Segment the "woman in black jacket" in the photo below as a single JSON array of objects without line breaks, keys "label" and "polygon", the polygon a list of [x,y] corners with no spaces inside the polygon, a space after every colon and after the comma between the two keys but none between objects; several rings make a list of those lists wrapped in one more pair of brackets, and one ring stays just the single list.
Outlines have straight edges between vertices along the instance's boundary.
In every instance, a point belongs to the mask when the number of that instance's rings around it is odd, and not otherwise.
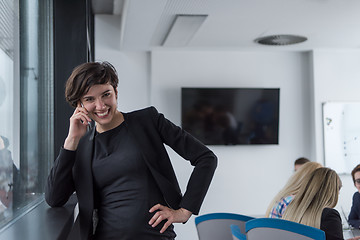
[{"label": "woman in black jacket", "polygon": [[[173,223],[186,222],[192,214],[198,214],[201,205],[212,179],[217,163],[217,158],[207,147],[177,126],[168,120],[153,107],[148,108],[129,113],[120,112],[117,108],[117,90],[118,80],[116,72],[112,65],[106,62],[90,62],[76,67],[67,82],[65,92],[66,100],[76,109],[70,119],[70,125],[68,135],[49,175],[45,192],[46,202],[53,207],[58,207],[65,204],[75,190],[79,204],[80,235],[82,239],[158,239],[174,239],[176,235],[173,229]],[[164,144],[170,147],[181,156],[192,164],[194,168],[187,186],[186,192],[182,195],[177,180]],[[90,124],[93,120],[96,125]]]}]

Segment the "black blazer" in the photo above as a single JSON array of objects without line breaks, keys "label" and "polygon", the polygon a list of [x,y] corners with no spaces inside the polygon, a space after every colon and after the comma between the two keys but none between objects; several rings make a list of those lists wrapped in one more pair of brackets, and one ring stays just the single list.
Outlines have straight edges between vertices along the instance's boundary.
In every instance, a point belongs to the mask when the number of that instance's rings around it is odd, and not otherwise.
[{"label": "black blazer", "polygon": [[[202,203],[211,181],[217,165],[217,158],[210,150],[199,141],[168,120],[153,107],[128,113],[123,113],[125,125],[134,138],[136,143],[141,151],[144,160],[150,170],[166,201],[169,207],[177,209],[182,207],[190,211],[194,214],[198,214]],[[93,212],[96,207],[95,198],[93,191],[93,181],[91,165],[93,150],[95,127],[94,127],[84,135],[80,141],[76,151],[61,150],[48,177],[45,192],[45,198],[48,204],[52,207],[59,207],[64,205],[72,194],[76,191],[79,204],[80,233],[82,239],[87,239],[93,234]],[[182,196],[176,176],[164,144],[169,146],[182,157],[190,162],[194,167],[185,192]]]},{"label": "black blazer", "polygon": [[355,192],[353,196],[352,205],[350,213],[348,217],[348,221],[351,226],[357,229],[360,227],[360,194],[359,192]]}]

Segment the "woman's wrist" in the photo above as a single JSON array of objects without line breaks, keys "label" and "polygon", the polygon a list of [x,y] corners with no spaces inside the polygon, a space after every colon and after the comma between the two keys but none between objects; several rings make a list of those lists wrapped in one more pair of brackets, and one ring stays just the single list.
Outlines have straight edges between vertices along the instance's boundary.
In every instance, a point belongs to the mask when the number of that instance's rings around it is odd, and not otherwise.
[{"label": "woman's wrist", "polygon": [[64,149],[74,151],[76,150],[79,142],[79,139],[68,137],[65,139],[64,146],[63,145]]},{"label": "woman's wrist", "polygon": [[182,222],[185,223],[186,223],[191,216],[192,214],[193,213],[188,210],[184,208],[180,208],[179,210],[182,214],[183,218]]}]

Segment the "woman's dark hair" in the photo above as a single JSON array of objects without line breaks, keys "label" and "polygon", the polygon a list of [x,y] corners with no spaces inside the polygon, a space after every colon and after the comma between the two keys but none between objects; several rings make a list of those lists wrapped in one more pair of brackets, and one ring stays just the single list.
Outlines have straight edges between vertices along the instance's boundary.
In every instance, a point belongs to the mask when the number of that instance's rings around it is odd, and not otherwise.
[{"label": "woman's dark hair", "polygon": [[355,173],[360,171],[360,164],[358,164],[352,171],[351,173],[353,181],[354,185],[355,183]]},{"label": "woman's dark hair", "polygon": [[99,84],[106,84],[108,83],[113,86],[114,90],[116,91],[118,84],[118,78],[117,73],[113,65],[108,62],[104,61],[105,62],[90,62],[84,63],[74,68],[71,74],[66,83],[65,90],[65,98],[68,103],[73,107],[77,107],[77,105],[82,96],[86,94],[92,86]]}]

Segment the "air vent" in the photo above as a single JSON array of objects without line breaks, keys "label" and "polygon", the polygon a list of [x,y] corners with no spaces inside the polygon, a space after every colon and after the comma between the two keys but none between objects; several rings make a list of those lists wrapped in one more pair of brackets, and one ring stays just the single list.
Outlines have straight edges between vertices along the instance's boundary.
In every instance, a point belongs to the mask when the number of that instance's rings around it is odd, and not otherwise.
[{"label": "air vent", "polygon": [[270,35],[272,36],[267,36],[255,39],[254,41],[260,44],[267,45],[273,45],[277,46],[290,45],[300,43],[306,41],[307,39],[306,37],[293,35]]}]

